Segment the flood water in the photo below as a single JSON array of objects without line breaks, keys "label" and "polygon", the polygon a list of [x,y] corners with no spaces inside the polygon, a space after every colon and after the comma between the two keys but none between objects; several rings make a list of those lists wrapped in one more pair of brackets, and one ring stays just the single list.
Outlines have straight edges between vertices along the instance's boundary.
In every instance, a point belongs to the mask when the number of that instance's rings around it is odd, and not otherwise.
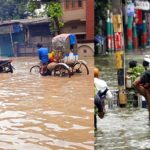
[{"label": "flood water", "polygon": [[[146,108],[142,108],[140,107],[136,108],[130,107],[126,108],[122,108],[116,107],[110,109],[106,104],[106,115],[104,119],[100,119],[97,117],[98,124],[97,122],[98,129],[95,135],[95,150],[150,150],[150,127],[148,119],[148,112]],[[117,89],[117,76],[114,64],[114,56],[110,56],[108,57],[101,57],[95,58],[96,65],[100,66],[102,69],[102,79],[104,79],[107,83],[109,85],[110,89]],[[126,56],[126,67],[128,64],[129,60],[133,59],[138,61],[136,62],[141,63],[143,59],[143,56],[139,55],[133,57],[133,55],[128,55],[130,56]]]},{"label": "flood water", "polygon": [[13,65],[15,69],[13,74],[9,73],[1,73],[0,76],[0,121],[0,149],[9,150],[9,149],[14,150],[62,150],[66,149],[70,150],[74,149],[81,150],[90,150],[94,149],[93,122],[93,66],[94,62],[93,58],[84,58],[88,65],[90,71],[90,75],[76,74],[70,78],[66,77],[55,77],[51,76],[43,77],[39,75],[31,74],[29,72],[30,67],[33,65],[38,64],[38,59],[35,57],[21,57],[17,58],[13,58]]}]

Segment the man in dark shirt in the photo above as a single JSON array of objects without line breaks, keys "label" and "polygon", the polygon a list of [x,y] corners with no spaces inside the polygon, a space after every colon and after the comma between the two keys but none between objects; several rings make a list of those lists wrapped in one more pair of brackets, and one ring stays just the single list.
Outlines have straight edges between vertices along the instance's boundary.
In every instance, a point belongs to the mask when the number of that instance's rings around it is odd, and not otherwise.
[{"label": "man in dark shirt", "polygon": [[133,85],[138,92],[142,95],[144,96],[147,101],[148,105],[149,119],[150,121],[150,70],[148,70],[144,72],[141,77],[139,77],[134,81]]}]

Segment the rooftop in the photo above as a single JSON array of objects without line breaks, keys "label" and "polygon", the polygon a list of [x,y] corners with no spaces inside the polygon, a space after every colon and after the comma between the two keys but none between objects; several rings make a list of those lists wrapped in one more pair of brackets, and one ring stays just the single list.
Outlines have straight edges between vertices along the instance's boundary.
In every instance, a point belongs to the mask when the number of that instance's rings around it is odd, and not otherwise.
[{"label": "rooftop", "polygon": [[39,23],[37,24],[41,23],[50,22],[50,18],[47,18],[43,17],[41,18],[36,18],[26,19],[12,20],[0,21],[0,26],[5,25],[13,24],[17,23],[26,24],[34,24]]}]

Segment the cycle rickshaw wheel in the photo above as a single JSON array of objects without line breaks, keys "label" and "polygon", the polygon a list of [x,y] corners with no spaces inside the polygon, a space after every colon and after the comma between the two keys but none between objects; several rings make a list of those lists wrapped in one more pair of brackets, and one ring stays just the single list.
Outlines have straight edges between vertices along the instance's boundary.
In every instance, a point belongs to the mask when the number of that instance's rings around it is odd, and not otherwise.
[{"label": "cycle rickshaw wheel", "polygon": [[34,65],[36,66],[32,66],[30,69],[30,73],[37,74],[41,73],[40,72],[40,66],[38,65]]},{"label": "cycle rickshaw wheel", "polygon": [[79,62],[75,63],[72,69],[73,73],[80,73],[84,74],[89,75],[89,70],[87,66],[84,62],[80,61],[82,62]]},{"label": "cycle rickshaw wheel", "polygon": [[57,64],[54,69],[54,76],[67,77],[71,77],[71,73],[68,66],[67,65],[62,63],[63,64]]}]

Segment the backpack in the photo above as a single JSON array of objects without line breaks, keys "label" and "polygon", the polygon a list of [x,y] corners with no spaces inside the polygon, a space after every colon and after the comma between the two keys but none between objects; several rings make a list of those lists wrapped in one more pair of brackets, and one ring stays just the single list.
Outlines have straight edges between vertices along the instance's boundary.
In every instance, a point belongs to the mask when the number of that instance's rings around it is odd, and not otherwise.
[{"label": "backpack", "polygon": [[98,91],[95,95],[94,99],[94,103],[98,109],[98,112],[104,112],[105,106],[105,102],[104,101],[106,98],[106,94],[108,90],[107,87],[102,93],[99,89]]}]

